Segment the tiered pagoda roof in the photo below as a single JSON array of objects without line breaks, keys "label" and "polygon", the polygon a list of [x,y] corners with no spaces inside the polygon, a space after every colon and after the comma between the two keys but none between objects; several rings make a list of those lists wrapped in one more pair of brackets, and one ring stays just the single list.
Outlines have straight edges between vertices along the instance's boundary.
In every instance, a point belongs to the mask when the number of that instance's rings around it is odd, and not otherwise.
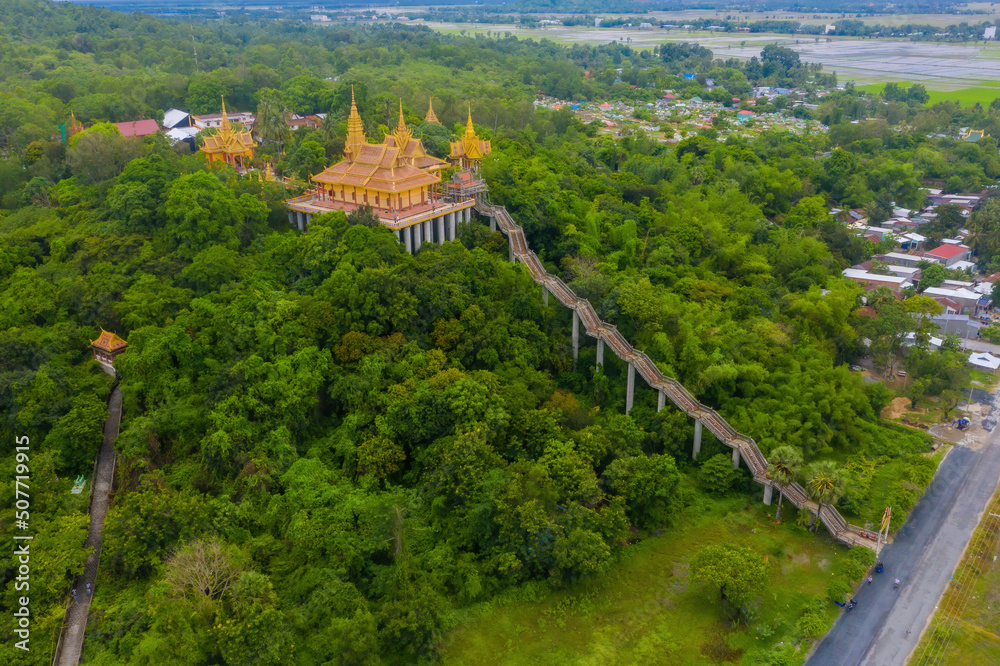
[{"label": "tiered pagoda roof", "polygon": [[222,104],[222,122],[220,130],[217,134],[205,137],[202,150],[206,153],[245,154],[248,150],[252,150],[255,145],[250,131],[236,131],[232,127],[225,109],[224,98]]},{"label": "tiered pagoda roof", "polygon": [[95,340],[91,342],[91,346],[106,352],[113,353],[124,349],[127,345],[126,341],[114,333],[106,331],[102,327],[100,336]]},{"label": "tiered pagoda roof", "polygon": [[469,160],[479,160],[485,155],[491,153],[491,142],[488,140],[481,140],[476,133],[471,116],[471,106],[470,108],[465,132],[459,141],[451,142],[450,158],[454,159],[458,159],[463,157]]}]

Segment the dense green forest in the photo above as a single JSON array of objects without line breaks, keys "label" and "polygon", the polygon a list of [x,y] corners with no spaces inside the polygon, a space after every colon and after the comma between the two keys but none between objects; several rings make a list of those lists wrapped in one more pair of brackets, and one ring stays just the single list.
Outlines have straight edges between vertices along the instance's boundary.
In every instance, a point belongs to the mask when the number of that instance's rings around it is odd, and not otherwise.
[{"label": "dense green forest", "polygon": [[[827,96],[814,114],[830,131],[717,141],[712,129],[668,147],[640,133],[612,138],[563,111],[534,110],[534,95],[645,101],[680,83],[678,59],[704,58],[703,49],[636,51],[622,45],[565,48],[505,37],[450,37],[415,28],[326,29],[281,22],[177,23],[37,0],[15,0],[0,7],[0,378],[4,452],[17,434],[31,438],[33,649],[18,653],[4,624],[4,662],[48,663],[72,578],[86,560],[86,495],[69,495],[74,476],[91,473],[112,380],[92,362],[88,344],[104,327],[128,338],[129,350],[116,361],[125,402],[114,501],[106,523],[101,570],[85,647],[88,664],[410,663],[434,660],[457,612],[527,585],[563,590],[612,570],[627,544],[658,537],[684,519],[759,490],[709,435],[697,462],[689,460],[693,425],[679,411],[656,411],[655,393],[640,386],[632,414],[624,416],[624,367],[612,358],[598,371],[592,346],[573,365],[569,313],[546,305],[524,268],[508,263],[505,237],[475,222],[462,229],[460,241],[407,254],[390,231],[338,213],[316,216],[305,235],[286,224],[283,185],[206,167],[202,158],[155,136],[140,140],[117,136],[105,122],[153,116],[172,106],[211,112],[223,93],[230,107],[253,110],[272,102],[299,113],[330,112],[326,127],[300,130],[260,151],[292,174],[306,176],[340,153],[351,84],[372,137],[393,123],[400,96],[417,133],[438,150],[470,101],[481,135],[493,138],[494,153],[482,167],[494,201],[507,206],[546,265],[672,375],[787,465],[790,478],[832,474],[838,479],[837,506],[856,523],[877,520],[886,504],[909,509],[934,472],[926,438],[879,420],[892,392],[849,371],[866,334],[894,354],[909,321],[893,298],[872,302],[875,319],[859,314],[862,292],[839,273],[877,250],[827,214],[829,206],[920,206],[927,183],[941,181],[954,191],[982,188],[1000,175],[996,145],[959,143],[944,134],[952,127],[996,123],[998,108],[924,107],[920,96],[894,90],[872,99],[849,89]],[[753,83],[798,80],[815,89],[825,73],[807,68],[789,51],[772,49],[757,62],[704,64],[736,92]],[[759,553],[706,551],[695,568],[711,589],[711,561],[748,557],[759,576],[717,619],[749,623],[770,570]],[[826,630],[822,619],[773,631],[745,657],[762,664],[791,640],[809,640]],[[3,609],[16,607],[15,558],[8,553],[0,566]],[[72,114],[93,128],[64,145],[57,129]],[[947,350],[920,357],[928,375],[956,360]],[[444,127],[419,126],[430,93]],[[834,598],[858,572],[823,579]],[[584,74],[621,69],[635,84]],[[950,391],[955,383],[926,383],[927,396]],[[13,484],[4,480],[0,497],[12,505]],[[785,504],[784,520],[810,523]]]}]

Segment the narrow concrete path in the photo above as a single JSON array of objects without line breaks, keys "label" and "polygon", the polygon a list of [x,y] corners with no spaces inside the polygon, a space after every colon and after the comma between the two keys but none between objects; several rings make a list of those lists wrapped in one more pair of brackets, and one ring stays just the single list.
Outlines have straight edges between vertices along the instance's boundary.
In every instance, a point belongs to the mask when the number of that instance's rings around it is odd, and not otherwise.
[{"label": "narrow concrete path", "polygon": [[[885,573],[875,575],[874,582],[863,586],[856,596],[859,604],[852,612],[844,612],[807,662],[808,666],[903,666],[918,642],[920,635],[928,624],[1000,478],[1000,428],[991,434],[987,444],[977,450],[957,445],[947,456],[929,487],[892,543],[883,549],[881,558],[885,565]],[[898,591],[893,589],[893,580],[897,576],[903,583]]]},{"label": "narrow concrete path", "polygon": [[103,539],[102,534],[112,486],[116,453],[114,442],[119,433],[122,399],[120,389],[116,384],[109,401],[109,414],[104,426],[104,435],[92,488],[90,511],[90,521],[86,546],[93,547],[93,551],[88,557],[84,572],[74,580],[78,601],[70,605],[64,620],[63,637],[54,661],[59,666],[77,666],[81,656],[91,599],[87,594],[87,584],[95,587]]}]

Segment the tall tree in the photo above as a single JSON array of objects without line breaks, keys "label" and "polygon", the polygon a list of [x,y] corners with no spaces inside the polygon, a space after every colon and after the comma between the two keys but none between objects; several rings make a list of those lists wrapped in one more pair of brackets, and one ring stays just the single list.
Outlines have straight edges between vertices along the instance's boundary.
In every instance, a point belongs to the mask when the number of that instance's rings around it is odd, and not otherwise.
[{"label": "tall tree", "polygon": [[834,461],[822,461],[811,464],[806,475],[806,489],[810,498],[817,503],[815,530],[820,519],[823,504],[832,505],[844,495],[846,483],[843,472]]},{"label": "tall tree", "polygon": [[802,470],[803,458],[799,450],[791,446],[782,446],[772,450],[769,456],[767,476],[778,485],[779,493],[779,503],[775,519],[780,519],[780,515],[783,498],[782,486],[787,486],[798,478]]},{"label": "tall tree", "polygon": [[277,146],[279,153],[283,152],[285,142],[288,140],[289,134],[287,123],[289,112],[285,97],[281,91],[272,89],[261,89],[258,93],[258,106],[256,120],[256,127],[258,132],[263,139]]}]

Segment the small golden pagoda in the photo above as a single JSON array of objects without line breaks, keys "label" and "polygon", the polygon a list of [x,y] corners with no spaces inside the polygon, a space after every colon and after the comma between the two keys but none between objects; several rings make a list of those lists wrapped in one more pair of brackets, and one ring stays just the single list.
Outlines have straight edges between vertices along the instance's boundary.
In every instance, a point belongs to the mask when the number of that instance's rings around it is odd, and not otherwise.
[{"label": "small golden pagoda", "polygon": [[433,109],[432,100],[432,96],[429,100],[429,109],[425,117],[425,122],[432,123],[436,123],[440,124],[438,119]]},{"label": "small golden pagoda", "polygon": [[100,336],[90,344],[94,354],[94,359],[106,367],[113,367],[113,362],[114,358],[125,351],[127,347],[127,342],[123,339],[114,333],[106,331],[102,327]]},{"label": "small golden pagoda", "polygon": [[474,127],[471,116],[471,104],[470,107],[466,129],[459,141],[451,142],[449,160],[456,166],[467,169],[477,167],[483,156],[491,153],[491,142],[487,140],[481,140],[476,133]]},{"label": "small golden pagoda", "polygon": [[220,130],[217,134],[205,137],[201,150],[210,164],[214,162],[224,162],[234,168],[246,169],[248,163],[253,157],[254,142],[250,131],[234,131],[227,116],[223,97],[222,104],[222,120]]}]

